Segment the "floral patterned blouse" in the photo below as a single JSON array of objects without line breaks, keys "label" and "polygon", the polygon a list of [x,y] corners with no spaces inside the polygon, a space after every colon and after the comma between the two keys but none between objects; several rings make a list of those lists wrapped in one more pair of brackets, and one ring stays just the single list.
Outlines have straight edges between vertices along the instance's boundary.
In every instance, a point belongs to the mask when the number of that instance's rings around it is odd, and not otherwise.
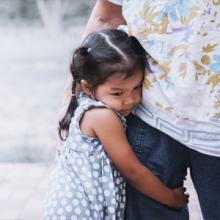
[{"label": "floral patterned blouse", "polygon": [[150,56],[149,60],[150,62],[151,71],[146,73],[143,91],[143,99],[142,103],[134,113],[149,124],[159,129],[189,147],[206,154],[220,156],[220,0],[112,0],[108,0],[116,4],[122,4],[123,15],[127,22],[126,30],[132,35],[138,38]]}]

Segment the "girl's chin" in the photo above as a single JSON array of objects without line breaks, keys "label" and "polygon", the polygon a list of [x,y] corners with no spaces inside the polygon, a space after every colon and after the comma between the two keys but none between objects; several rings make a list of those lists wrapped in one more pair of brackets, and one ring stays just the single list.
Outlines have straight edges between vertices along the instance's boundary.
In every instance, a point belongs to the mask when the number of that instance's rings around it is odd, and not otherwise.
[{"label": "girl's chin", "polygon": [[120,113],[125,117],[126,117],[132,112],[130,111],[124,111]]}]

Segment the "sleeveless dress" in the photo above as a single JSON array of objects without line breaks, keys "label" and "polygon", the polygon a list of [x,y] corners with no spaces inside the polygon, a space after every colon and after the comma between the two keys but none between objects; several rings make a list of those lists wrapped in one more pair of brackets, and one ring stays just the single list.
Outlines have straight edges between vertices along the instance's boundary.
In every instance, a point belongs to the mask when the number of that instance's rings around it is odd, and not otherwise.
[{"label": "sleeveless dress", "polygon": [[[55,161],[53,167],[50,182],[49,191],[47,195],[44,216],[44,220],[91,220],[118,220],[123,219],[124,215],[125,201],[125,182],[110,160],[99,140],[96,138],[86,136],[81,133],[80,126],[80,121],[84,113],[91,108],[110,108],[103,103],[91,99],[84,94],[80,94],[79,100],[79,104],[71,121],[68,138],[63,143],[63,147],[62,151]],[[121,120],[124,127],[126,126],[124,117],[117,113]]]}]

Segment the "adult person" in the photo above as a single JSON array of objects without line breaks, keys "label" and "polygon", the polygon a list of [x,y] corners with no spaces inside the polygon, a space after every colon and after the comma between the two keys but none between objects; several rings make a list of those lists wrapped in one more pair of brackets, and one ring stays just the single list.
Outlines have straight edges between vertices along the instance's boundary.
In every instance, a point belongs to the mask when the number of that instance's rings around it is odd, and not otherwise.
[{"label": "adult person", "polygon": [[[220,37],[220,1],[216,0],[210,1],[206,0],[200,1],[190,0],[186,1],[172,0],[168,1],[156,0],[98,0],[92,12],[84,35],[108,27],[116,28],[120,24],[127,24],[128,32],[138,38],[149,55],[151,73],[145,77],[142,103],[132,116],[128,116],[128,127],[127,134],[131,145],[142,163],[149,168],[168,186],[172,188],[182,186],[188,167],[198,196],[204,220],[215,220],[220,219],[220,123],[220,83],[220,47],[219,43]],[[189,218],[187,207],[177,211],[168,208],[144,196],[129,185],[127,189],[126,219],[133,220],[176,220],[185,220]]]}]

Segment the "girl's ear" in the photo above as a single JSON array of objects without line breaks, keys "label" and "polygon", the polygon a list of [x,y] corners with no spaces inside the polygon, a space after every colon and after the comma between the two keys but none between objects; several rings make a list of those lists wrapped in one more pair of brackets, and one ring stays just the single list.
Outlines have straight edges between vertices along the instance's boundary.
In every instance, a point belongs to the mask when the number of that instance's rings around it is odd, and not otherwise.
[{"label": "girl's ear", "polygon": [[88,95],[89,96],[93,95],[92,94],[92,89],[90,85],[87,81],[83,79],[83,80],[80,81],[82,91]]}]

